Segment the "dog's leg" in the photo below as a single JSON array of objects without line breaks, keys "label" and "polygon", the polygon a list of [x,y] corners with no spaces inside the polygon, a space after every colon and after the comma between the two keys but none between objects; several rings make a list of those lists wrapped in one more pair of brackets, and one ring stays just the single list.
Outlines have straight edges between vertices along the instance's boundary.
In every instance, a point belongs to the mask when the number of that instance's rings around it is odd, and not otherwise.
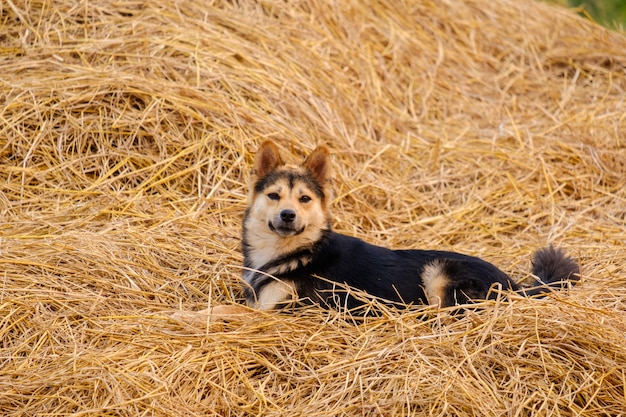
[{"label": "dog's leg", "polygon": [[177,311],[169,316],[173,319],[189,323],[194,323],[199,324],[223,321],[250,320],[256,316],[255,311],[244,306],[236,305],[219,305],[198,311]]}]

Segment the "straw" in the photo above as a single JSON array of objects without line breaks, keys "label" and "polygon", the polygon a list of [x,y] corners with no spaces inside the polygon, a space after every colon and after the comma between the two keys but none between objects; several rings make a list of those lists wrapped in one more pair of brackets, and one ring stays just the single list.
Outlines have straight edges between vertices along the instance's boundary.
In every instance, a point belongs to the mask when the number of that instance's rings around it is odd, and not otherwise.
[{"label": "straw", "polygon": [[[432,415],[439,416],[621,415],[626,401],[626,284],[624,239],[626,216],[626,105],[626,39],[559,7],[525,0],[415,2],[381,1],[215,2],[175,1],[94,2],[9,0],[0,6],[0,373],[0,405],[3,415],[242,416]],[[389,247],[453,250],[486,258],[521,281],[529,279],[531,252],[552,242],[580,260],[583,281],[573,288],[541,300],[518,297],[481,303],[462,316],[422,305],[399,310],[382,308],[379,317],[361,319],[315,307],[215,323],[189,323],[171,318],[171,312],[242,303],[240,231],[253,155],[260,142],[273,139],[288,161],[299,161],[319,143],[331,148],[334,172],[333,223],[335,230]]]}]

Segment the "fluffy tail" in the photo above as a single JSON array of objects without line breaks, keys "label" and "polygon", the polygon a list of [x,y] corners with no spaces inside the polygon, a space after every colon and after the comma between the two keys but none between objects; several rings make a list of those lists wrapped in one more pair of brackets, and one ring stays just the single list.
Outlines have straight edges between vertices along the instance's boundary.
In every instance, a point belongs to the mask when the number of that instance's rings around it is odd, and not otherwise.
[{"label": "fluffy tail", "polygon": [[569,283],[576,283],[579,279],[579,265],[575,260],[559,248],[555,249],[551,244],[549,247],[538,250],[534,255],[532,263],[532,273],[537,277],[532,288],[524,289],[524,294],[531,296],[546,293],[556,289],[561,289],[567,287]]}]

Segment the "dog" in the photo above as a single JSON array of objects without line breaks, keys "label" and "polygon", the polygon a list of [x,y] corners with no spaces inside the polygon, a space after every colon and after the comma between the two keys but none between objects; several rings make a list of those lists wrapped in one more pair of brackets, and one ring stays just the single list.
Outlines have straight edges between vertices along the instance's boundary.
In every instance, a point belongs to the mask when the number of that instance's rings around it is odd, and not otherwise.
[{"label": "dog", "polygon": [[551,246],[534,253],[532,272],[537,278],[531,288],[523,288],[506,274],[490,263],[479,258],[454,252],[431,250],[393,250],[367,243],[357,238],[333,232],[329,207],[331,192],[331,169],[328,148],[319,146],[298,166],[284,164],[275,144],[269,141],[262,144],[255,157],[249,194],[249,205],[246,210],[243,223],[242,247],[244,267],[245,297],[248,306],[260,310],[277,310],[294,303],[319,305],[330,308],[356,311],[364,306],[363,298],[354,296],[350,288],[358,289],[391,305],[425,304],[446,307],[465,304],[495,297],[499,288],[530,296],[540,295],[579,279],[578,263],[562,251]]},{"label": "dog", "polygon": [[333,232],[329,209],[331,168],[328,148],[319,146],[299,165],[288,165],[283,161],[275,144],[267,140],[261,145],[255,157],[247,208],[244,215],[242,237],[244,295],[248,308],[238,305],[220,305],[195,313],[178,313],[177,318],[210,321],[253,318],[255,310],[279,310],[291,305],[313,304],[358,314],[364,311],[366,298],[355,294],[363,292],[389,305],[406,306],[422,304],[448,308],[497,297],[500,288],[529,296],[541,295],[579,280],[579,268],[577,262],[562,251],[550,246],[534,253],[532,272],[537,278],[531,287],[522,287],[494,265],[480,258],[453,252],[433,250],[394,250],[367,243],[357,238]]}]

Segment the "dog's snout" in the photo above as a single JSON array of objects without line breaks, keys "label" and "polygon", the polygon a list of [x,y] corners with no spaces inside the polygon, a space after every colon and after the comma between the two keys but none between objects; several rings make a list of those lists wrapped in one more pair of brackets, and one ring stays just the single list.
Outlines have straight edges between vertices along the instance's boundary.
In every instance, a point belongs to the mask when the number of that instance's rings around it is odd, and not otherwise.
[{"label": "dog's snout", "polygon": [[285,209],[280,212],[280,217],[282,221],[287,222],[289,223],[294,221],[296,217],[296,213],[294,210],[290,209]]}]

